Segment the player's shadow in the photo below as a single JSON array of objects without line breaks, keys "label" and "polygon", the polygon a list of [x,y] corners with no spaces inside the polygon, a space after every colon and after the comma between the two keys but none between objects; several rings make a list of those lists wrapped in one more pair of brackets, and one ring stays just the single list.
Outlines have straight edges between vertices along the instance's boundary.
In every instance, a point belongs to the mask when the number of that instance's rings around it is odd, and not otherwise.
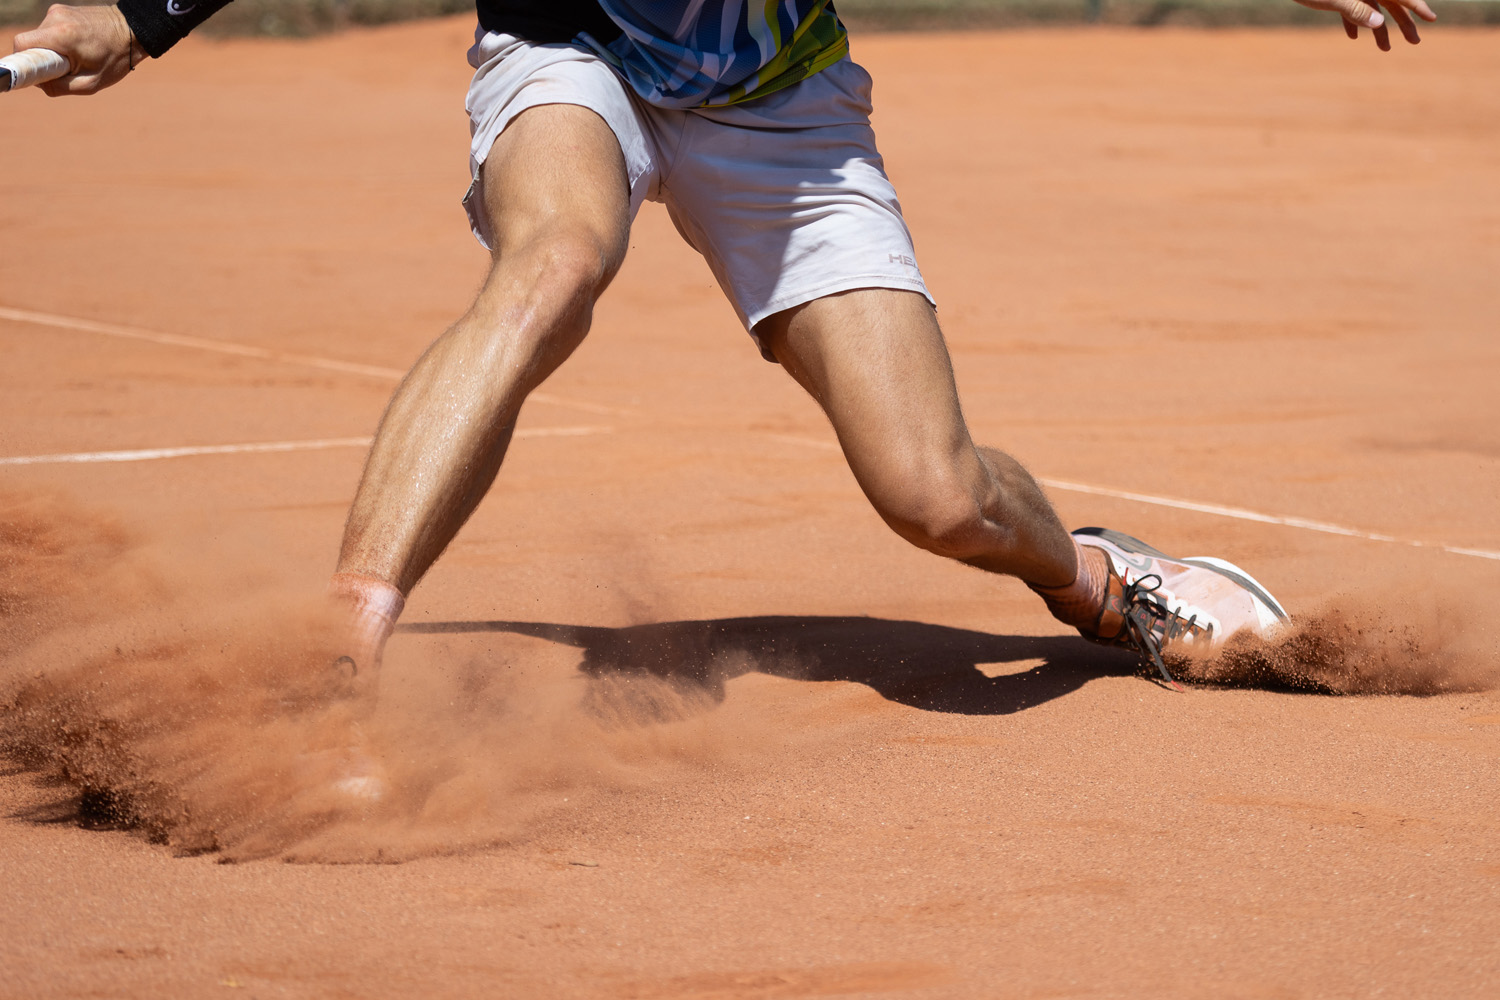
[{"label": "player's shadow", "polygon": [[511,633],[571,645],[584,651],[580,669],[593,677],[648,674],[695,687],[722,700],[726,681],[751,671],[803,681],[849,681],[865,684],[888,699],[924,710],[979,715],[1011,714],[1065,695],[1098,677],[1130,675],[1137,671],[1137,660],[1128,652],[1092,645],[1076,637],[1036,637],[1000,635],[917,622],[860,617],[764,616],[665,622],[617,628],[511,621],[457,621],[405,624],[397,630],[408,634]]}]

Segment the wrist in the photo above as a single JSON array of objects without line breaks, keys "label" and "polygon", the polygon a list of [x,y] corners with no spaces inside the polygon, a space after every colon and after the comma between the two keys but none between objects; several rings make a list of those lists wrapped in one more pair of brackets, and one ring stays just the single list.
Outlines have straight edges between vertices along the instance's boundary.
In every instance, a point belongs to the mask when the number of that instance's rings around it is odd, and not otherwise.
[{"label": "wrist", "polygon": [[130,43],[129,55],[132,65],[137,65],[146,57],[158,58],[187,33],[181,17],[173,17],[169,12],[168,5],[157,0],[121,0],[113,8],[119,15],[129,33]]},{"label": "wrist", "polygon": [[140,44],[128,20],[118,5],[108,8],[123,40],[123,46],[127,60],[128,69],[132,70],[147,58],[148,54]]}]

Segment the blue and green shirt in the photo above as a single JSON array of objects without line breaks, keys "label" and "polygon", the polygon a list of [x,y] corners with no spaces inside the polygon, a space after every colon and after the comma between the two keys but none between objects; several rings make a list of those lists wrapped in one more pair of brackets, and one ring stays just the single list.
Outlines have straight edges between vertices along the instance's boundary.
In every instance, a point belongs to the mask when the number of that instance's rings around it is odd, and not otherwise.
[{"label": "blue and green shirt", "polygon": [[[674,108],[721,107],[761,97],[798,82],[839,61],[848,52],[848,37],[829,0],[477,0],[478,19],[485,30],[510,34],[540,43],[563,42],[588,46],[609,62],[641,99],[654,105]],[[230,0],[120,0],[119,6],[142,46],[153,56],[159,56]]]},{"label": "blue and green shirt", "polygon": [[810,76],[840,60],[849,51],[847,34],[828,0],[599,0],[599,4],[621,33],[606,44],[586,34],[582,38],[617,68],[636,94],[652,105],[679,108],[723,106],[766,95]]}]

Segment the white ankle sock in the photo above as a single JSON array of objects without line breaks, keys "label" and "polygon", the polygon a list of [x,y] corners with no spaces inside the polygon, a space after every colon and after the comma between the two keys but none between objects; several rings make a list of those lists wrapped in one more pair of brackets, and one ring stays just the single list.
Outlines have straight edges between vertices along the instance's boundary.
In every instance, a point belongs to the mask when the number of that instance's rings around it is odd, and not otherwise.
[{"label": "white ankle sock", "polygon": [[1053,615],[1064,623],[1075,627],[1096,624],[1104,604],[1109,578],[1108,557],[1096,547],[1079,545],[1074,539],[1077,556],[1078,574],[1072,583],[1059,587],[1043,587],[1033,584],[1028,585],[1044,599]]},{"label": "white ankle sock", "polygon": [[357,574],[339,573],[330,578],[329,594],[345,611],[348,617],[347,634],[351,648],[346,652],[355,662],[356,672],[373,671],[378,668],[385,643],[391,634],[404,607],[405,598],[397,588],[382,580]]}]

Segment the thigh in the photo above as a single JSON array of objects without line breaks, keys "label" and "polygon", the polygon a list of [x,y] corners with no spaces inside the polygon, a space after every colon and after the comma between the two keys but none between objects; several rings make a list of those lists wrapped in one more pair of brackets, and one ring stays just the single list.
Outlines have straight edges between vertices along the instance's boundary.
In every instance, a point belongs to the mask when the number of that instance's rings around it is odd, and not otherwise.
[{"label": "thigh", "polygon": [[629,244],[630,205],[619,148],[609,128],[590,110],[570,104],[537,106],[520,114],[497,139],[483,167],[483,204],[479,207],[491,245],[491,266],[483,286],[456,330],[466,345],[463,366],[482,367],[490,360],[503,358],[505,371],[494,372],[494,385],[516,405],[566,359],[588,333],[595,301],[603,294],[623,262]]},{"label": "thigh", "polygon": [[916,292],[874,288],[827,296],[768,318],[757,328],[770,352],[826,411],[861,488],[882,511],[905,504],[913,483],[941,484],[961,488],[984,481],[985,473],[962,415],[949,354],[930,302]]},{"label": "thigh", "polygon": [[494,143],[482,168],[484,221],[493,254],[499,259],[545,242],[565,243],[583,250],[592,245],[601,254],[607,271],[612,275],[624,258],[630,226],[630,196],[623,154],[612,130],[595,112],[577,105],[551,104],[531,108],[515,118]]},{"label": "thigh", "polygon": [[506,34],[482,34],[469,54],[476,71],[466,99],[472,134],[470,152],[472,183],[464,201],[476,237],[490,250],[499,250],[502,240],[528,239],[556,223],[618,234],[627,229],[634,212],[655,182],[656,171],[650,138],[637,106],[611,68],[585,47],[569,45],[537,45]]}]

